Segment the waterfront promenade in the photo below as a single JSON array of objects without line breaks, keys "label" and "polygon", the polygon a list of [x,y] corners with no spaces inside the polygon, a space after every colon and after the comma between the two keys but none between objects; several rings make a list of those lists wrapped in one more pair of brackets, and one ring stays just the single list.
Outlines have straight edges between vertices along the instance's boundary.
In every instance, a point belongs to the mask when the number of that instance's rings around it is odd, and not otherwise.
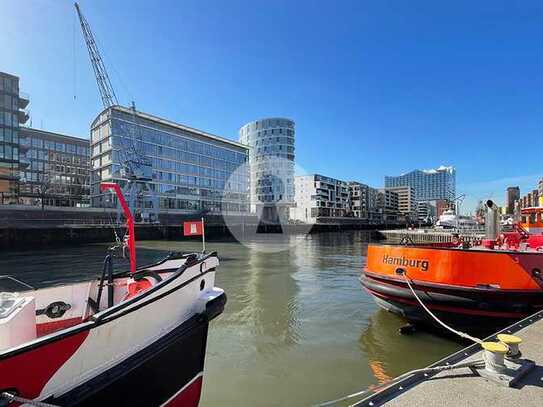
[{"label": "waterfront promenade", "polygon": [[[117,211],[111,209],[46,207],[44,211],[39,207],[4,205],[0,207],[0,248],[23,248],[38,244],[64,244],[110,242],[114,239],[114,228],[122,229],[116,221]],[[255,214],[243,216],[237,215],[170,211],[164,211],[159,214],[159,224],[136,224],[136,235],[138,240],[157,240],[184,239],[182,227],[184,221],[205,219],[206,236],[210,238],[227,238],[245,236],[252,233],[282,233],[291,234],[327,232],[339,232],[349,230],[372,230],[401,227],[397,224],[371,224],[366,221],[352,218],[322,218],[315,224],[291,223],[278,225],[262,223]]]}]

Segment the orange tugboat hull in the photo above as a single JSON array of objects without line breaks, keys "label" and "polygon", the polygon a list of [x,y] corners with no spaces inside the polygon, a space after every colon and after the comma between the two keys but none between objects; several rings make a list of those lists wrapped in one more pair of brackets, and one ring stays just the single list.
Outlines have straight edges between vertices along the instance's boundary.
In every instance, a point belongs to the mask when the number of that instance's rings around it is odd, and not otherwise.
[{"label": "orange tugboat hull", "polygon": [[424,311],[407,285],[404,274],[409,278],[416,293],[426,305],[444,321],[469,330],[478,330],[495,329],[525,317],[543,308],[543,253],[535,252],[507,251],[407,246],[381,245],[373,245],[368,246],[367,263],[361,277],[361,283],[381,307],[398,314],[413,322],[426,324],[433,323],[431,317]]}]

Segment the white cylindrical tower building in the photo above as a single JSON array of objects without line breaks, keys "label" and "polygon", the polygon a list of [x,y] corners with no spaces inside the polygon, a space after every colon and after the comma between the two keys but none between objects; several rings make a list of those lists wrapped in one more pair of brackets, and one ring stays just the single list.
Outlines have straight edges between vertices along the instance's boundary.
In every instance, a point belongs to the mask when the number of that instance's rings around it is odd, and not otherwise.
[{"label": "white cylindrical tower building", "polygon": [[241,143],[249,146],[250,192],[251,211],[257,213],[262,221],[275,222],[287,223],[290,207],[294,206],[295,125],[294,121],[284,118],[266,118],[251,122],[243,126],[239,132]]}]

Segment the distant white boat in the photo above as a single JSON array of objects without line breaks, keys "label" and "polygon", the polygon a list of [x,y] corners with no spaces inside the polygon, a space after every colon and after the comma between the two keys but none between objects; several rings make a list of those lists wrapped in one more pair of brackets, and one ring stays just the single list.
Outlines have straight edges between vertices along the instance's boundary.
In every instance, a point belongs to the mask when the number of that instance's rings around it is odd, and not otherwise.
[{"label": "distant white boat", "polygon": [[448,209],[443,212],[436,223],[435,227],[448,228],[455,228],[459,229],[466,228],[473,228],[477,226],[476,220],[472,216],[467,216],[457,215],[454,210]]}]

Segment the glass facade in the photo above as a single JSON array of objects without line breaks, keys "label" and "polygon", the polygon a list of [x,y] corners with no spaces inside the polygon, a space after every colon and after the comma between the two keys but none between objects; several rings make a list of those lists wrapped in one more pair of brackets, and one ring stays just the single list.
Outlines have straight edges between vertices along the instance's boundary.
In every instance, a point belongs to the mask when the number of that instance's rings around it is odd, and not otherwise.
[{"label": "glass facade", "polygon": [[89,206],[89,165],[90,153],[88,140],[81,139],[40,130],[22,127],[20,131],[19,149],[20,159],[20,177],[19,198],[20,204],[41,205],[42,201],[44,205],[57,206]]},{"label": "glass facade", "polygon": [[18,203],[19,151],[19,125],[24,123],[28,120],[28,116],[23,110],[28,104],[28,99],[19,96],[19,78],[9,74],[0,72],[0,204],[13,204]]},{"label": "glass facade", "polygon": [[256,205],[279,205],[288,206],[294,204],[294,194],[295,124],[292,120],[281,118],[267,118],[248,123],[239,130],[240,142],[245,145],[249,146],[250,190],[251,210],[256,212]]},{"label": "glass facade", "polygon": [[[225,212],[239,213],[248,211],[248,172],[238,169],[246,163],[248,155],[247,147],[200,131],[139,112],[134,115],[131,110],[117,106],[106,110],[94,121],[91,130],[91,205],[97,207],[107,206],[110,195],[102,194],[99,189],[100,182],[112,180],[124,186],[126,182],[123,178],[122,169],[130,151],[137,151],[152,162],[152,179],[149,184],[150,189],[158,196],[161,210],[207,211],[214,213]],[[137,206],[145,204],[143,199]]]},{"label": "glass facade", "polygon": [[414,189],[415,195],[415,199],[420,202],[421,201],[447,200],[452,201],[456,195],[456,172],[454,167],[448,167],[442,166],[436,169],[426,170],[416,170],[400,176],[385,176],[385,188],[405,186],[409,186]]}]

